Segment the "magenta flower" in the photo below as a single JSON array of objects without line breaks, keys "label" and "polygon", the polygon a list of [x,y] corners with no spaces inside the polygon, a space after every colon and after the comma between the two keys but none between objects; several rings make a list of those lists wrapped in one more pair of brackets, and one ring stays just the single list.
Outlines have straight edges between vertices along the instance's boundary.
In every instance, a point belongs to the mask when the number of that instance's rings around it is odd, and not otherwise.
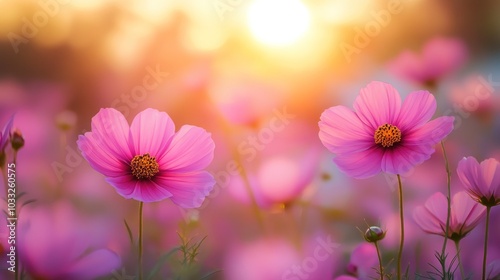
[{"label": "magenta flower", "polygon": [[[468,197],[467,193],[463,192],[458,192],[452,197],[448,237],[456,242],[466,236],[470,231],[476,227],[485,213],[485,208],[476,203]],[[444,236],[445,234],[447,214],[447,199],[442,193],[437,192],[426,201],[424,206],[420,206],[415,209],[413,215],[414,220],[425,232]]]},{"label": "magenta flower", "polygon": [[440,79],[454,70],[464,63],[467,57],[467,50],[463,42],[457,39],[441,38],[434,38],[426,43],[420,55],[409,50],[404,51],[392,61],[388,65],[390,71],[402,78],[411,81],[423,84],[432,85]]},{"label": "magenta flower", "polygon": [[462,159],[459,163],[457,169],[457,173],[461,181],[465,186],[467,191],[472,198],[482,204],[488,207],[496,206],[500,204],[500,164],[496,159],[490,158],[483,161],[479,164],[477,160],[473,157],[468,157]]},{"label": "magenta flower", "polygon": [[109,108],[100,110],[92,120],[92,131],[80,136],[77,142],[83,156],[93,168],[105,176],[107,182],[113,186],[119,194],[126,198],[131,198],[144,202],[151,202],[169,198],[176,204],[186,208],[199,207],[212,189],[215,181],[212,175],[203,169],[207,167],[212,160],[215,146],[210,134],[201,128],[188,125],[182,126],[179,131],[175,133],[175,127],[173,122],[167,114],[153,109],[146,109],[137,115],[130,126],[123,115],[115,109]]},{"label": "magenta flower", "polygon": [[429,122],[436,109],[436,102],[434,96],[427,91],[419,91],[411,93],[402,103],[398,92],[391,85],[380,82],[372,82],[362,89],[354,104],[354,111],[344,106],[334,106],[324,111],[321,116],[319,137],[325,147],[337,156],[333,160],[342,172],[356,178],[365,178],[373,176],[382,171],[393,174],[402,174],[428,159],[434,151],[433,146],[447,136],[453,129],[453,117],[439,117]]}]

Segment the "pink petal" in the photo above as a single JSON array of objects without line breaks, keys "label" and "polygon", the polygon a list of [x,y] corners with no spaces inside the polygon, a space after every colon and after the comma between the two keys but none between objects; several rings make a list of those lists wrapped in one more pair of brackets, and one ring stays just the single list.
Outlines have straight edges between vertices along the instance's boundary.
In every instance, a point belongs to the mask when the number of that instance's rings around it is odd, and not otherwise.
[{"label": "pink petal", "polygon": [[454,70],[464,63],[467,57],[467,50],[463,42],[457,39],[441,38],[436,38],[429,41],[425,46],[422,52],[422,59],[425,64],[428,74],[432,79],[438,78]]},{"label": "pink petal", "polygon": [[454,117],[444,116],[435,119],[417,128],[412,129],[402,136],[403,137],[402,141],[404,142],[405,146],[414,145],[430,145],[432,146],[438,143],[446,137],[453,129]]},{"label": "pink petal", "polygon": [[436,101],[433,95],[426,91],[416,91],[418,92],[413,92],[407,96],[402,105],[402,108],[396,125],[401,131],[405,131],[409,129],[409,128],[418,127],[424,124],[429,121],[435,112],[436,108]]},{"label": "pink petal", "polygon": [[323,111],[319,125],[320,130],[319,137],[325,147],[331,152],[336,154],[341,153],[351,153],[357,151],[362,151],[367,149],[374,144],[373,136],[374,132],[364,125],[353,111],[343,106],[335,106]]},{"label": "pink petal", "polygon": [[500,164],[496,159],[490,158],[485,160],[480,163],[480,169],[482,181],[481,183],[484,183],[484,187],[487,191],[488,197],[492,195],[500,196]]},{"label": "pink petal", "polygon": [[381,171],[381,162],[383,154],[382,150],[375,146],[367,150],[356,153],[345,154],[341,154],[335,157],[333,160],[336,164],[340,170],[349,176],[356,178],[367,178],[373,176],[377,174]]},{"label": "pink petal", "polygon": [[111,176],[111,177],[120,176],[126,173],[129,168],[128,166],[128,162],[126,162],[120,157],[116,157],[116,153],[111,150],[107,145],[101,145],[101,141],[95,139],[95,134],[92,132],[87,132],[84,136],[80,135],[77,141],[77,144],[83,156],[95,170],[108,177]]},{"label": "pink petal", "polygon": [[447,214],[447,200],[445,196],[441,193],[437,192],[428,199],[425,203],[425,207],[429,212],[433,214],[439,223],[443,225],[446,224]]},{"label": "pink petal", "polygon": [[130,173],[126,175],[114,177],[109,177],[105,178],[106,181],[114,187],[119,194],[126,198],[133,198],[132,195],[134,193],[136,186],[137,179],[134,178]]},{"label": "pink petal", "polygon": [[[456,232],[460,232],[464,234],[468,232],[474,228],[480,221],[484,214],[486,208],[470,198],[470,197],[466,192],[462,191],[457,193],[453,196],[451,209],[452,217],[450,224],[450,228],[451,228]],[[459,225],[463,228],[461,229],[455,228]]]},{"label": "pink petal", "polygon": [[183,172],[190,171],[197,171],[206,168],[213,159],[215,145],[210,134],[203,129],[195,126],[185,125],[175,134],[163,157],[159,158],[158,162],[160,166],[160,170],[179,171]]},{"label": "pink petal", "polygon": [[117,269],[121,265],[121,261],[119,256],[113,252],[109,250],[105,249],[99,249],[88,254],[83,257],[69,267],[64,274],[64,278],[67,277],[67,279],[93,279],[97,277],[106,275],[111,274],[113,270]]},{"label": "pink petal", "polygon": [[407,80],[419,82],[424,82],[427,78],[422,60],[418,55],[413,52],[406,50],[401,53],[401,54],[388,64],[388,69],[397,76]]},{"label": "pink petal", "polygon": [[424,207],[423,206],[420,206],[416,207],[413,213],[413,219],[422,230],[428,233],[436,234],[440,235],[444,235],[443,230],[441,227],[441,224],[437,218],[432,214]]},{"label": "pink petal", "polygon": [[432,147],[426,146],[409,146],[401,145],[391,149],[385,149],[381,163],[381,167],[382,171],[392,174],[404,174],[411,170],[414,167],[429,159],[434,150]]},{"label": "pink petal", "polygon": [[172,195],[171,200],[176,204],[184,208],[193,208],[200,207],[206,197],[213,188],[215,181],[212,175],[205,171],[200,171],[198,172],[182,173],[166,172],[166,173],[156,177],[155,180],[161,187],[167,189]]},{"label": "pink petal", "polygon": [[7,122],[3,129],[3,130],[0,135],[0,151],[5,149],[6,146],[8,142],[12,128],[13,125],[14,115],[12,115]]},{"label": "pink petal", "polygon": [[401,107],[401,99],[399,94],[395,88],[391,85],[386,83],[374,81],[367,85],[365,88],[361,89],[360,95],[355,99],[354,106],[356,113],[364,124],[369,125],[372,129],[374,131],[380,126],[384,124],[394,124],[399,116]]},{"label": "pink petal", "polygon": [[469,192],[469,193],[474,195],[476,200],[485,194],[486,194],[488,190],[484,188],[485,187],[479,184],[478,185],[480,173],[479,167],[480,168],[479,164],[474,157],[468,157],[462,159],[459,163],[457,169],[457,174],[459,178]]},{"label": "pink petal", "polygon": [[92,125],[91,123],[94,145],[102,147],[114,157],[121,160],[128,161],[133,157],[131,149],[129,146],[129,126],[124,116],[118,111],[112,108],[106,108],[100,110],[92,119]]},{"label": "pink petal", "polygon": [[148,153],[152,156],[157,158],[162,156],[175,132],[175,126],[172,120],[167,113],[149,108],[137,114],[133,121],[130,128],[131,142],[133,143],[134,155],[141,155]]},{"label": "pink petal", "polygon": [[136,186],[134,192],[129,196],[132,198],[139,201],[148,202],[153,202],[160,201],[166,198],[172,197],[173,194],[163,186],[160,186],[159,183],[155,183],[156,179],[155,177],[155,181],[145,180],[140,180],[136,182]]},{"label": "pink petal", "polygon": [[433,194],[430,198],[426,200],[424,207],[420,206],[414,210],[413,217],[416,223],[426,232],[434,234],[444,235],[444,230],[446,222],[447,214],[447,199],[442,193],[438,192]]}]

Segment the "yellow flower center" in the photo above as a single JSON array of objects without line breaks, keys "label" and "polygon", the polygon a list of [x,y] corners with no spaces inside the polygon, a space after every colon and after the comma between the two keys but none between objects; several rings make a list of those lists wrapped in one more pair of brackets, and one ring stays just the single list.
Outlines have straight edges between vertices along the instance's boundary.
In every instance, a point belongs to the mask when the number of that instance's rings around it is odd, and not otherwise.
[{"label": "yellow flower center", "polygon": [[395,126],[389,124],[385,124],[381,126],[375,131],[374,137],[375,143],[380,145],[385,148],[391,147],[395,144],[400,142],[401,140],[401,131]]},{"label": "yellow flower center", "polygon": [[155,157],[151,157],[148,153],[142,155],[138,155],[133,158],[130,163],[131,173],[139,180],[146,179],[150,179],[156,175],[159,171],[159,165],[156,160]]}]

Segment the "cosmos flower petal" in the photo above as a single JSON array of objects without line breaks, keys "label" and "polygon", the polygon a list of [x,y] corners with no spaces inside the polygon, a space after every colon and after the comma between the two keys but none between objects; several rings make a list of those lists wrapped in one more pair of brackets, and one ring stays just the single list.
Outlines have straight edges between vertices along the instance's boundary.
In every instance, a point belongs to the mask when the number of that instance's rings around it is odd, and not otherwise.
[{"label": "cosmos flower petal", "polygon": [[417,128],[415,128],[408,132],[404,137],[403,141],[406,146],[413,145],[434,145],[438,143],[446,137],[453,129],[454,117],[447,116],[443,116],[435,119]]},{"label": "cosmos flower petal", "polygon": [[498,161],[492,158],[485,160],[481,162],[479,166],[481,174],[482,174],[480,183],[484,185],[484,192],[488,194],[488,196],[495,195],[496,191],[496,196],[500,196],[500,165]]},{"label": "cosmos flower petal", "polygon": [[115,158],[122,160],[129,160],[133,157],[131,149],[129,145],[129,126],[124,116],[120,112],[113,108],[103,108],[93,117],[91,125],[92,129],[93,141],[95,145],[105,148],[108,152],[111,155]]},{"label": "cosmos flower petal", "polygon": [[158,158],[158,162],[160,166],[160,170],[167,170],[183,172],[192,171],[197,171],[206,168],[213,159],[215,145],[211,137],[211,134],[202,128],[189,125],[184,125],[174,136],[167,150],[162,157]]},{"label": "cosmos flower petal", "polygon": [[423,206],[419,206],[417,207],[416,207],[413,213],[413,218],[415,222],[419,225],[422,230],[428,233],[443,235],[443,231],[441,227],[441,224],[437,218],[424,207]]},{"label": "cosmos flower petal", "polygon": [[388,64],[388,70],[398,76],[405,79],[409,80],[424,81],[427,79],[426,70],[419,56],[415,53],[406,49],[393,60]]},{"label": "cosmos flower petal", "polygon": [[325,147],[332,153],[348,153],[368,149],[373,143],[373,132],[370,133],[366,126],[362,123],[354,112],[346,107],[342,106],[335,106],[326,110],[322,113],[319,125],[320,130],[319,137]]},{"label": "cosmos flower petal", "polygon": [[391,85],[383,82],[374,81],[367,85],[365,88],[361,89],[360,95],[356,99],[353,106],[356,111],[356,113],[364,124],[368,125],[374,131],[380,126],[384,124],[394,124],[398,119],[401,107],[401,99],[399,94],[395,88]]},{"label": "cosmos flower petal", "polygon": [[76,262],[71,265],[64,274],[62,278],[69,279],[93,279],[102,276],[110,274],[113,270],[118,269],[121,264],[120,257],[115,253],[109,250],[105,249],[98,249],[84,256]]},{"label": "cosmos flower petal", "polygon": [[434,150],[431,146],[410,146],[406,147],[401,147],[392,149],[388,149],[384,152],[383,157],[381,163],[381,168],[384,172],[392,174],[404,174],[409,171],[415,166],[429,159]]},{"label": "cosmos flower petal", "polygon": [[136,200],[146,202],[154,202],[163,200],[163,199],[172,197],[172,194],[170,186],[160,185],[157,181],[155,176],[155,180],[136,180],[135,184],[134,192],[129,196]]},{"label": "cosmos flower petal", "polygon": [[342,172],[343,172],[349,176],[356,178],[367,178],[373,176],[377,174],[381,171],[381,165],[382,155],[383,151],[377,147],[372,147],[370,149],[356,153],[344,154],[337,155],[333,160]]},{"label": "cosmos flower petal", "polygon": [[[473,157],[468,157],[462,159],[458,164],[457,170],[457,174],[462,183],[469,192],[476,195],[479,195],[488,190],[479,187],[482,184],[478,184],[480,170],[480,166],[477,160]],[[476,200],[479,197],[475,196]]]},{"label": "cosmos flower petal", "polygon": [[152,157],[157,157],[163,154],[175,132],[175,127],[174,123],[168,114],[154,109],[148,108],[138,114],[134,119],[130,127],[130,135],[134,150],[134,155],[142,155],[148,152]]},{"label": "cosmos flower petal", "polygon": [[77,141],[77,144],[83,156],[89,163],[94,169],[106,176],[117,176],[122,175],[127,168],[127,164],[120,159],[115,156],[115,153],[108,149],[108,147],[99,145],[100,141],[96,140],[92,132],[87,132],[84,136],[80,135]]},{"label": "cosmos flower petal", "polygon": [[126,198],[132,198],[134,192],[136,187],[136,184],[137,180],[130,174],[125,174],[125,175],[113,177],[109,177],[105,178],[106,181],[114,187],[119,194]]},{"label": "cosmos flower petal", "polygon": [[200,207],[206,197],[210,192],[215,184],[215,180],[209,172],[203,171],[197,171],[199,172],[181,173],[167,172],[155,178],[159,185],[167,187],[172,194],[171,200],[176,204],[184,208],[193,208]]},{"label": "cosmos flower petal", "polygon": [[406,131],[411,128],[418,127],[424,124],[429,121],[435,112],[437,106],[434,96],[427,91],[421,91],[411,92],[405,99],[403,103],[399,118],[396,124],[398,128],[402,131]]},{"label": "cosmos flower petal", "polygon": [[[452,220],[451,225],[454,233],[459,231],[464,235],[473,229],[481,220],[485,213],[486,208],[471,199],[469,195],[466,192],[462,191],[455,194],[452,199],[452,206],[451,210],[452,216]],[[459,226],[461,228],[455,228]]]}]

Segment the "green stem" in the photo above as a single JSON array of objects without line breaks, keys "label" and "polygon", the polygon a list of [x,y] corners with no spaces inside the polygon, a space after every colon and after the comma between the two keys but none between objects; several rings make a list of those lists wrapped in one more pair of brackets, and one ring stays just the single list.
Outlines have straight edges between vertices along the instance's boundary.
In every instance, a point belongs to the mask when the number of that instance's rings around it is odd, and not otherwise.
[{"label": "green stem", "polygon": [[455,244],[457,257],[459,267],[461,275],[461,279],[466,279],[462,263],[461,261],[460,250],[459,244],[460,240],[455,240]]},{"label": "green stem", "polygon": [[[445,231],[444,236],[444,240],[441,253],[441,258],[444,258],[445,255],[449,232],[449,227],[451,212],[451,173],[449,167],[449,163],[445,148],[444,143],[445,142],[441,141],[441,147],[443,152],[443,156],[445,161],[445,165],[447,176],[447,214]],[[445,263],[446,262],[443,262],[445,261],[441,262],[443,274],[443,276],[446,270]],[[463,276],[462,279],[464,279]]]},{"label": "green stem", "polygon": [[384,274],[382,262],[381,254],[379,249],[378,242],[374,242],[376,248],[379,264],[379,270],[380,276],[380,280],[383,280],[384,278]]},{"label": "green stem", "polygon": [[401,228],[400,226],[401,231],[400,232],[400,242],[397,260],[397,280],[401,280],[401,262],[404,243],[404,221],[403,200],[403,194],[401,178],[399,174],[397,174],[398,181],[399,201],[400,220]]},{"label": "green stem", "polygon": [[143,280],[143,204],[144,204],[141,200],[139,207],[139,223],[138,252],[138,256],[139,274],[139,280]]},{"label": "green stem", "polygon": [[486,278],[486,269],[487,251],[488,236],[489,224],[490,214],[491,206],[487,206],[486,219],[485,233],[484,248],[483,260],[482,271],[482,280],[485,280]]}]

